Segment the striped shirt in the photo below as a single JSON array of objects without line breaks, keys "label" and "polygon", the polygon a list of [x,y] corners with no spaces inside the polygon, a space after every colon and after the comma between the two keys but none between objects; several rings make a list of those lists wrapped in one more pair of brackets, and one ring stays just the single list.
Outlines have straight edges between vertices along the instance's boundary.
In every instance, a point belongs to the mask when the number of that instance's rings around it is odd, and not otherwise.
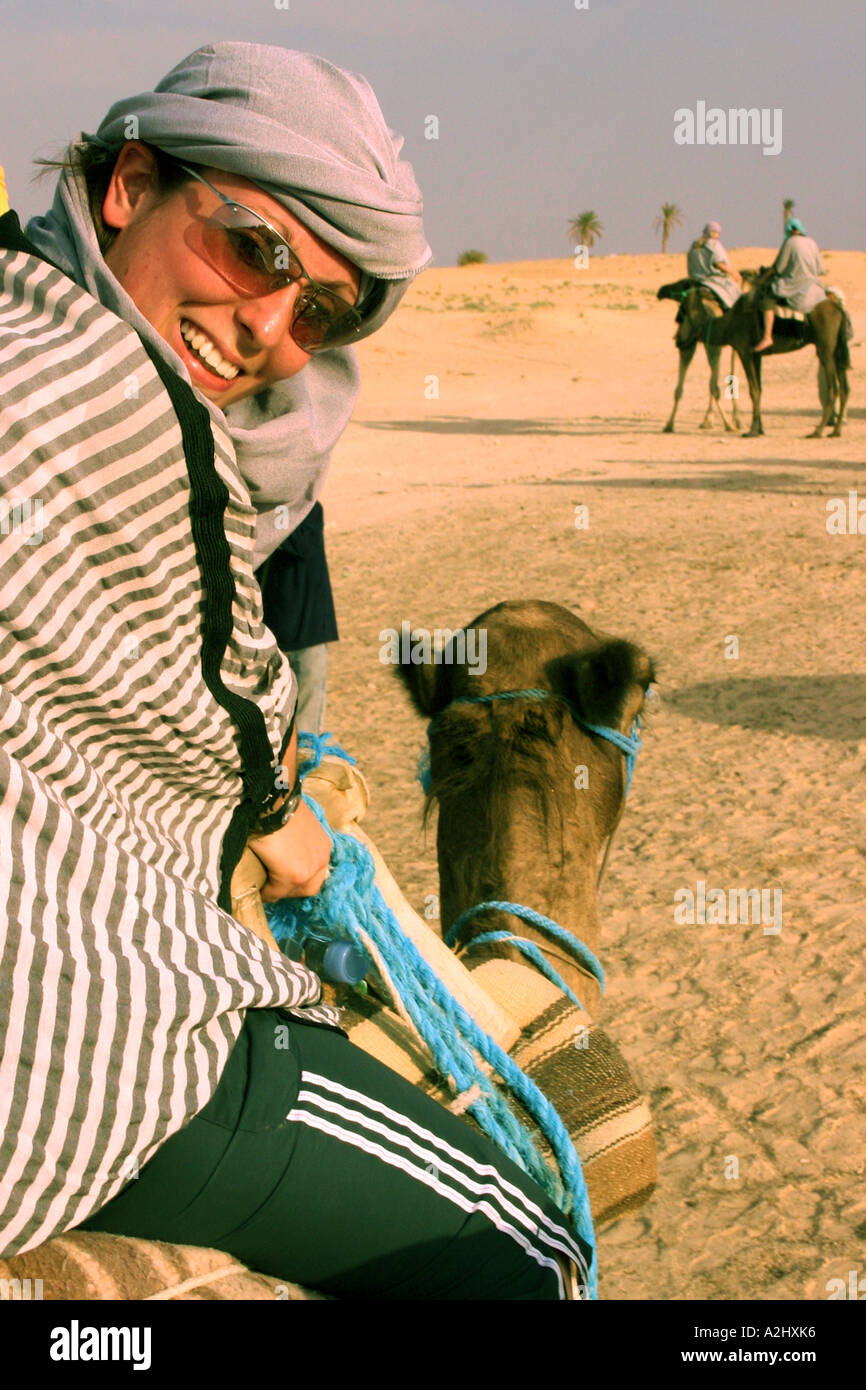
[{"label": "striped shirt", "polygon": [[177,378],[132,328],[28,248],[11,213],[4,221],[0,255],[0,444],[4,480],[0,531],[0,1256],[23,1251],[82,1221],[115,1195],[160,1145],[208,1102],[249,1008],[287,1008],[298,1017],[334,1023],[316,977],[248,933],[228,915],[230,879],[281,755],[296,696],[295,678],[265,627],[252,567],[255,513],[220,414]]}]

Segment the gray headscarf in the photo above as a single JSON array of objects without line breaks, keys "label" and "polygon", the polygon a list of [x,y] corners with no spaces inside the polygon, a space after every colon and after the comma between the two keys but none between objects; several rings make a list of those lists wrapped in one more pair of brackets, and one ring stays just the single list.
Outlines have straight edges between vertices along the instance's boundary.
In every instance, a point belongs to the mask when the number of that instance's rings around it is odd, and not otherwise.
[{"label": "gray headscarf", "polygon": [[[374,332],[396,307],[412,279],[432,258],[421,223],[422,201],[410,164],[398,156],[404,140],[389,129],[368,81],[317,56],[273,46],[220,41],[191,53],[149,92],[113,104],[93,138],[110,149],[120,149],[126,139],[141,139],[179,160],[244,176],[276,199],[308,229],[362,270],[362,297],[375,288],[377,305],[365,319],[359,338]],[[261,564],[308,513],[323,486],[331,450],[347,424],[359,390],[359,373],[353,347],[316,353],[299,374],[226,409],[225,418],[258,515],[254,565]],[[26,234],[77,283],[138,330],[186,381],[190,378],[181,359],[146,321],[105,264],[99,249],[83,181],[73,171],[63,172],[50,212],[29,222]],[[276,526],[277,507],[288,508],[288,525]]]}]

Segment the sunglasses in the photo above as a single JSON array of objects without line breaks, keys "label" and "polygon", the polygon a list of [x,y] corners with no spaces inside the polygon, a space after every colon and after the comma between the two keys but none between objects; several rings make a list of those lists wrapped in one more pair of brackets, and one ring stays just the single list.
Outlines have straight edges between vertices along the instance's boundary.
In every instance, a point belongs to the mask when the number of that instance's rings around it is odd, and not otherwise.
[{"label": "sunglasses", "polygon": [[352,304],[312,279],[284,237],[258,213],[226,196],[190,167],[180,163],[180,168],[214,192],[223,204],[204,222],[201,241],[202,256],[240,294],[251,297],[266,296],[300,281],[306,282],[296,301],[290,330],[293,340],[304,352],[309,353],[346,345],[354,340],[362,325],[362,316]]}]

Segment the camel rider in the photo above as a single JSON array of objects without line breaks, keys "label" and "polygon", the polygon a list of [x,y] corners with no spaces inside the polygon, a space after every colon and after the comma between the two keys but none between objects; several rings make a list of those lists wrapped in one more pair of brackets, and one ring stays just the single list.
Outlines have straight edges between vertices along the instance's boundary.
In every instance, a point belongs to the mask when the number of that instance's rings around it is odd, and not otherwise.
[{"label": "camel rider", "polygon": [[796,218],[790,218],[785,225],[785,238],[772,268],[773,274],[758,305],[764,314],[763,336],[753,351],[764,351],[773,345],[772,335],[776,302],[780,302],[806,315],[827,296],[819,278],[825,273],[819,248],[815,241],[806,235],[802,222]]},{"label": "camel rider", "polygon": [[740,274],[728,264],[727,253],[720,241],[721,227],[717,221],[709,221],[704,227],[702,233],[692,244],[687,255],[687,269],[689,278],[693,281],[709,287],[716,296],[724,309],[731,307],[740,296],[742,282]]}]

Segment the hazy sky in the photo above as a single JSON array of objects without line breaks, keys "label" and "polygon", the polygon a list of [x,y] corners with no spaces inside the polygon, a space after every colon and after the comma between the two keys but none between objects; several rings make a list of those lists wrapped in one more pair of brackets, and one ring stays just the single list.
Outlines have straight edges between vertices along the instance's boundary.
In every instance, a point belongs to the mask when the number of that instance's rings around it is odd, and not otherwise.
[{"label": "hazy sky", "polygon": [[[605,231],[598,252],[649,251],[660,245],[652,224],[663,200],[678,203],[686,215],[669,248],[682,251],[707,218],[720,219],[727,245],[773,245],[781,240],[783,198],[792,197],[807,229],[825,247],[863,249],[864,0],[589,0],[587,10],[568,0],[293,0],[286,10],[267,0],[46,0],[34,7],[1,0],[2,76],[0,83],[0,161],[6,168],[11,203],[25,220],[49,203],[53,179],[31,184],[32,156],[54,153],[81,130],[93,131],[112,102],[147,90],[186,53],[215,38],[270,42],[312,51],[370,78],[391,127],[400,132],[425,198],[425,223],[437,264],[452,264],[461,249],[482,248],[492,261],[568,255],[567,220],[588,208],[597,212]],[[764,156],[761,145],[677,145],[674,112],[705,106],[781,109],[781,151]],[[425,139],[425,119],[438,117],[439,139]]]}]

